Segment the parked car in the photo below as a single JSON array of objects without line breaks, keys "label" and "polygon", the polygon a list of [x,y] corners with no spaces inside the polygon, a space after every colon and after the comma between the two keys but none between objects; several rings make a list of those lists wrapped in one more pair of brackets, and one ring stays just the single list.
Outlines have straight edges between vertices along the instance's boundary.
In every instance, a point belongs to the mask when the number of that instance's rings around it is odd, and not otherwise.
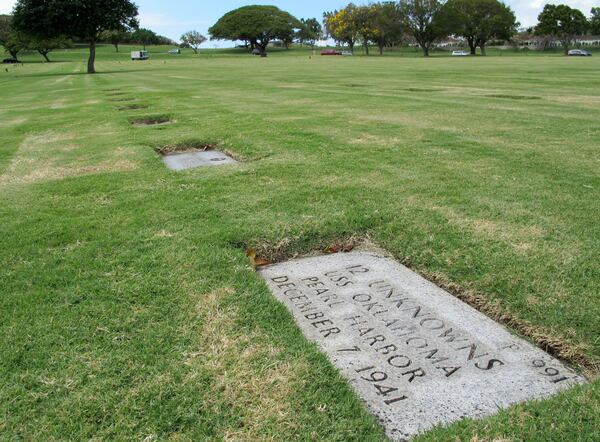
[{"label": "parked car", "polygon": [[452,51],[452,56],[469,56],[470,54],[470,53],[463,51]]},{"label": "parked car", "polygon": [[322,56],[334,56],[343,55],[342,51],[331,49],[325,49],[327,50],[323,50],[321,53]]},{"label": "parked car", "polygon": [[7,58],[2,61],[3,64],[17,64],[21,62],[16,59],[12,58]]},{"label": "parked car", "polygon": [[146,51],[132,51],[131,53],[131,57],[132,61],[140,60],[148,60],[149,58],[148,52]]},{"label": "parked car", "polygon": [[589,52],[585,50],[579,49],[572,49],[574,50],[570,50],[568,53],[569,56],[591,56],[593,55]]},{"label": "parked car", "polygon": [[173,49],[172,49],[168,51],[168,54],[173,54],[171,55],[175,54],[173,55],[181,54],[181,50],[177,48]]},{"label": "parked car", "polygon": [[353,53],[350,51],[343,51],[342,54],[344,56],[353,56]]}]

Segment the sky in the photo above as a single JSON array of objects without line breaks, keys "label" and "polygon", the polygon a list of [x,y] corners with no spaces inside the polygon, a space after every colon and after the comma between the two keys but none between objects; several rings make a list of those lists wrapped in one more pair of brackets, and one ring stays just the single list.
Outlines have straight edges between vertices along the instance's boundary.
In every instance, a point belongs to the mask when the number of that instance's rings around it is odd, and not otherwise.
[{"label": "sky", "polygon": [[[235,0],[201,0],[192,2],[188,0],[171,0],[167,2],[163,0],[134,0],[139,8],[141,26],[149,28],[158,33],[177,41],[184,32],[191,30],[197,30],[208,36],[207,30],[225,13],[238,7],[250,4],[271,4],[289,12],[298,18],[310,18],[315,17],[321,20],[323,12],[340,8],[346,5],[350,0],[273,0],[265,2],[258,0],[243,1]],[[541,0],[504,0],[515,11],[518,21],[524,26],[536,25],[538,15],[546,3],[558,4],[562,3],[579,9],[588,17],[593,6],[600,6],[600,0],[559,0],[555,1]],[[0,0],[0,13],[10,13],[14,5],[15,0]],[[202,46],[209,47],[229,45],[213,41],[209,41]],[[368,3],[368,1],[354,0],[355,4]]]}]

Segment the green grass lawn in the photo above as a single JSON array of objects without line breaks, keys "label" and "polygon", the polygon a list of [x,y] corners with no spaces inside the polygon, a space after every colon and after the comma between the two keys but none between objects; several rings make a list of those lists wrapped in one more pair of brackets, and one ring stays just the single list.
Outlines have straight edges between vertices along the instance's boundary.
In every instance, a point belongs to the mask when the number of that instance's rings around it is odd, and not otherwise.
[{"label": "green grass lawn", "polygon": [[[552,55],[458,58],[442,57],[310,57],[310,51],[277,51],[267,60],[219,50],[202,55],[166,56],[164,48],[153,49],[153,60],[135,63],[107,48],[101,49],[97,76],[83,75],[85,49],[54,53],[55,64],[30,63],[0,69],[0,440],[205,440],[383,440],[383,431],[317,348],[304,339],[287,310],[275,300],[247,260],[244,250],[255,246],[267,256],[284,258],[353,238],[368,238],[410,267],[466,296],[484,300],[487,312],[500,311],[531,338],[584,369],[593,382],[549,400],[518,406],[483,421],[467,421],[423,435],[419,440],[600,440],[600,381],[595,380],[600,359],[600,57],[570,58]],[[242,161],[239,165],[179,172],[167,171],[154,149],[188,140],[215,143]],[[141,128],[130,125],[131,118],[169,115],[173,124]],[[118,110],[133,103],[146,109]]]}]

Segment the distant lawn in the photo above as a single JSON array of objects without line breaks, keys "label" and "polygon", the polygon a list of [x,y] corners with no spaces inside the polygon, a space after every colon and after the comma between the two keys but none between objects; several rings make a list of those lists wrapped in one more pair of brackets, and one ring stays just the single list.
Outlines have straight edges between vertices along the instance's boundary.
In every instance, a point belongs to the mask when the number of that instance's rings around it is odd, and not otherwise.
[{"label": "distant lawn", "polygon": [[[236,51],[206,51],[201,55],[167,56],[167,47],[151,48],[151,61],[131,63],[127,46],[118,55],[108,46],[100,48],[99,75],[84,75],[85,47],[50,55],[61,63],[29,63],[0,70],[0,335],[0,439],[263,440],[383,440],[382,430],[324,356],[300,334],[287,310],[278,303],[249,264],[244,251],[251,246],[279,256],[293,256],[353,237],[367,237],[419,272],[456,289],[477,294],[531,328],[530,337],[546,341],[566,359],[580,361],[590,377],[597,377],[600,353],[600,57],[574,58],[551,55],[462,58],[405,56],[310,57],[310,49],[276,50],[265,60]],[[600,381],[550,399],[519,406],[483,421],[463,422],[424,435],[420,440],[600,440]],[[175,173],[166,169],[153,149],[189,139],[217,144],[243,162],[238,165]],[[175,123],[156,127],[132,127],[130,119],[168,115]],[[118,110],[134,103],[147,108]]]}]

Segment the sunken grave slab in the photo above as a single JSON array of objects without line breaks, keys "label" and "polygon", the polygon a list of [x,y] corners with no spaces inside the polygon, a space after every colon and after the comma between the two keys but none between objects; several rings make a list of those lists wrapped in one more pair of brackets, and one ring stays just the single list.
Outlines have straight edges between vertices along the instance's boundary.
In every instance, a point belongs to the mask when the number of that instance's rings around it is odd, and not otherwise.
[{"label": "sunken grave slab", "polygon": [[291,312],[305,336],[318,344],[384,426],[389,437],[395,440],[406,440],[435,426],[451,423],[466,418],[482,418],[519,402],[546,397],[578,384],[585,383],[585,379],[545,352],[511,333],[507,329],[397,262],[374,253],[354,252],[295,260],[262,268],[260,273],[273,293]]},{"label": "sunken grave slab", "polygon": [[206,150],[208,151],[177,153],[171,154],[163,156],[163,161],[169,169],[178,171],[202,167],[218,166],[228,164],[234,164],[238,162],[222,152],[213,150]]}]

